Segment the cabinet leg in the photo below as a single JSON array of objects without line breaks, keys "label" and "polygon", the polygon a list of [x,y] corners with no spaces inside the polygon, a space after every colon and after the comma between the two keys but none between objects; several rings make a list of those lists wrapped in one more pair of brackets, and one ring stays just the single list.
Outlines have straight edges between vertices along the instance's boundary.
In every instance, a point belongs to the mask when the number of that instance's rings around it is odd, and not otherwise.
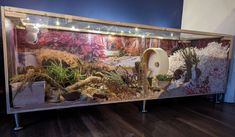
[{"label": "cabinet leg", "polygon": [[147,112],[146,107],[146,100],[143,100],[142,109],[143,114],[144,113]]},{"label": "cabinet leg", "polygon": [[215,96],[215,103],[219,103],[223,102],[223,94],[221,93],[217,94]]},{"label": "cabinet leg", "polygon": [[15,123],[15,127],[13,129],[14,131],[18,131],[24,128],[20,126],[18,113],[15,113],[14,116]]}]

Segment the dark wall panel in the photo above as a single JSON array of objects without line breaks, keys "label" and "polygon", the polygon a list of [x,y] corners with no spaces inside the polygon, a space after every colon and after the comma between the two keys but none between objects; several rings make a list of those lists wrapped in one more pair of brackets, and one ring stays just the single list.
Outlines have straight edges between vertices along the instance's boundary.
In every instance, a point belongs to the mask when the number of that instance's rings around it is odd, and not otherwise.
[{"label": "dark wall panel", "polygon": [[183,4],[183,0],[1,0],[1,5],[13,6],[32,9],[41,10],[59,13],[63,13],[75,15],[95,18],[116,21],[135,23],[160,26],[165,27],[181,28],[181,21]]}]

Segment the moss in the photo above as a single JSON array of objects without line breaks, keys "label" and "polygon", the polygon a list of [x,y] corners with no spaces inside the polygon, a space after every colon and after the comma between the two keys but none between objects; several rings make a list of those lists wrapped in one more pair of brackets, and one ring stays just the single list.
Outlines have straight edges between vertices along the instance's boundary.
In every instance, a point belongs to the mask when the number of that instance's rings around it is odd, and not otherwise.
[{"label": "moss", "polygon": [[160,81],[171,81],[172,80],[172,76],[168,75],[160,74],[161,75],[157,75],[157,79]]}]

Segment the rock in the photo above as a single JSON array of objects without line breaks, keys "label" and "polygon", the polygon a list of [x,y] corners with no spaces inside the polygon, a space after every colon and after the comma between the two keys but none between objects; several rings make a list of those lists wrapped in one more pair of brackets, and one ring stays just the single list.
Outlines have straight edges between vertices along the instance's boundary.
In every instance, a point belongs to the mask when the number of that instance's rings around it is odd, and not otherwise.
[{"label": "rock", "polygon": [[81,95],[80,98],[81,101],[86,101],[88,97],[89,96]]},{"label": "rock", "polygon": [[58,103],[62,101],[60,98],[60,93],[61,95],[62,91],[58,89],[49,87],[48,91],[46,95],[46,101],[50,103]]},{"label": "rock", "polygon": [[65,98],[61,95],[60,94],[59,98],[61,102],[64,102],[65,100]]},{"label": "rock", "polygon": [[107,94],[103,93],[96,93],[92,96],[95,98],[105,99],[108,100],[108,98]]},{"label": "rock", "polygon": [[93,97],[89,95],[90,96],[83,94],[81,94],[80,99],[80,101],[87,102],[91,102],[93,99]]},{"label": "rock", "polygon": [[137,98],[141,97],[141,94],[137,92],[136,95],[136,97],[139,97]]},{"label": "rock", "polygon": [[71,101],[78,100],[80,98],[81,94],[80,92],[76,91],[74,92],[66,93],[62,94],[62,95],[66,101]]},{"label": "rock", "polygon": [[54,95],[49,95],[51,96],[47,97],[47,102],[50,103],[59,103],[60,101],[59,95],[58,97],[57,95],[53,94]]},{"label": "rock", "polygon": [[175,89],[179,87],[184,84],[184,79],[182,76],[182,78],[171,82],[171,83],[167,88],[167,90]]}]

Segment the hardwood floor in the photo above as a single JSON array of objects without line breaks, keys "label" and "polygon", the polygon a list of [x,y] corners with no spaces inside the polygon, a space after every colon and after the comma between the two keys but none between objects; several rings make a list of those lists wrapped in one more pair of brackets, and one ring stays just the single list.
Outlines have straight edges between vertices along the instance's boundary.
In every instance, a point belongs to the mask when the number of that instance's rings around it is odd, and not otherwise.
[{"label": "hardwood floor", "polygon": [[14,124],[12,116],[0,116],[0,136],[3,137],[158,137],[212,137],[235,137],[235,104],[216,104],[202,100],[201,98],[187,98],[185,99],[174,99],[158,101],[151,101],[147,102],[148,113],[142,113],[139,109],[141,105],[140,102],[134,103],[114,104],[110,105],[86,107],[80,108],[60,110],[40,112],[28,113],[22,114],[21,117],[23,123],[24,129],[15,133],[11,131]]}]

